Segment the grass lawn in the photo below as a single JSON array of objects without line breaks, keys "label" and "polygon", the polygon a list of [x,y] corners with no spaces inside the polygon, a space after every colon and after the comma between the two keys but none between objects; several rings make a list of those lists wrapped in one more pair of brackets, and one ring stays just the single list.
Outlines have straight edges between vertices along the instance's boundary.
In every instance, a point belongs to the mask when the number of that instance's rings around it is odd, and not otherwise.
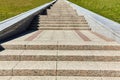
[{"label": "grass lawn", "polygon": [[79,5],[82,7],[83,7],[90,10],[103,16],[115,21],[119,23],[120,23],[120,0],[68,0]]},{"label": "grass lawn", "polygon": [[53,0],[0,0],[0,21],[4,20],[11,17],[21,13],[29,10],[44,4]]}]

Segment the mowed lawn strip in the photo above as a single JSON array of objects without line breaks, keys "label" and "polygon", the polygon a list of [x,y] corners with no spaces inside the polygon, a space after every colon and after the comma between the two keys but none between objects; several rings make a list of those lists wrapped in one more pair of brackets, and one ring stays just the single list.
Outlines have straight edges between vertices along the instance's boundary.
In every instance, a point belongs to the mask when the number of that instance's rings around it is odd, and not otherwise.
[{"label": "mowed lawn strip", "polygon": [[68,0],[80,6],[90,10],[103,16],[110,19],[115,21],[119,23],[120,23],[120,0]]},{"label": "mowed lawn strip", "polygon": [[0,21],[4,20],[8,18],[12,17],[21,13],[29,10],[44,4],[49,2],[53,0],[0,0]]}]

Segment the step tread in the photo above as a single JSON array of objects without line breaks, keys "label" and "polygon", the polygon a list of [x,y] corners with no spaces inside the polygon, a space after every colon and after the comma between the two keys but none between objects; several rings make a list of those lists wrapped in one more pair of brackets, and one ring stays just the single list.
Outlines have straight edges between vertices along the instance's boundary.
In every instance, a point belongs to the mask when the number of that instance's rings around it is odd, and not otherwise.
[{"label": "step tread", "polygon": [[94,45],[99,46],[120,46],[120,44],[117,44],[119,43],[112,41],[114,42],[91,42],[93,41],[86,42],[82,41],[84,42],[76,41],[77,42],[73,41],[59,41],[55,40],[57,41],[20,41],[22,42],[15,41],[11,41],[1,44],[4,48],[5,45],[14,45],[12,46],[17,45],[27,45],[25,46],[30,45],[37,45],[35,46],[40,45],[68,45],[71,46],[69,45],[73,46],[71,45],[82,46],[87,45],[96,46]]},{"label": "step tread", "polygon": [[0,80],[57,80],[55,79],[60,80],[119,80],[120,78],[120,77],[87,77],[77,76],[79,77],[75,76],[56,76],[58,77],[54,76],[10,76],[4,77],[6,76],[2,76],[0,77],[1,79]]},{"label": "step tread", "polygon": [[83,27],[74,28],[76,27],[70,27],[68,28],[64,27],[58,28],[60,27],[39,27],[36,29],[45,30],[91,30],[91,28],[86,28],[88,27],[84,28],[85,27],[81,28]]},{"label": "step tread", "polygon": [[[0,80],[10,80],[12,76],[0,76]],[[18,79],[17,78],[17,80],[18,80]]]},{"label": "step tread", "polygon": [[0,52],[0,56],[7,56],[11,55],[12,56],[13,55],[14,57],[14,55],[18,56],[22,55],[21,56],[27,55],[40,56],[38,55],[45,56],[120,56],[120,51],[110,50],[111,51],[100,50],[102,51],[96,50],[79,50],[75,51],[63,50],[5,50]]},{"label": "step tread", "polygon": [[42,27],[38,27],[38,29],[42,29],[45,30],[43,29],[47,30],[45,29],[50,30],[48,29],[53,30],[90,30],[92,28],[86,27],[46,27],[42,26],[44,27],[40,26]]},{"label": "step tread", "polygon": [[116,51],[112,50],[108,51],[102,50],[103,51],[95,50],[88,50],[90,51],[86,50],[71,51],[67,50],[23,50],[25,51],[21,50],[5,50],[1,52],[0,53],[0,61],[105,61],[103,62],[107,61],[109,62],[114,61],[118,61],[116,62],[120,61],[120,51]]},{"label": "step tread", "polygon": [[56,77],[54,76],[11,76],[13,77],[9,80],[56,80]]},{"label": "step tread", "polygon": [[113,71],[111,70],[116,71],[120,71],[120,62],[96,62],[92,61],[94,62],[90,61],[91,62],[87,61],[58,61],[57,64],[57,69],[60,70],[108,70]]},{"label": "step tread", "polygon": [[[102,62],[86,61],[0,61],[1,64],[0,69],[1,70],[13,70],[11,69],[16,70],[24,70],[22,69],[32,70],[36,69],[43,70],[57,70],[55,69],[60,70],[105,70],[116,71],[120,71],[120,62]],[[57,63],[57,68],[56,66]]]},{"label": "step tread", "polygon": [[[56,61],[21,61],[14,67],[13,71],[14,70],[20,69],[18,70],[23,69],[27,69],[27,70],[31,69],[35,70],[34,69],[38,70],[36,69],[41,70],[56,70]],[[26,66],[26,64],[27,64],[27,65]]]},{"label": "step tread", "polygon": [[0,70],[12,70],[19,62],[20,61],[0,61]]}]

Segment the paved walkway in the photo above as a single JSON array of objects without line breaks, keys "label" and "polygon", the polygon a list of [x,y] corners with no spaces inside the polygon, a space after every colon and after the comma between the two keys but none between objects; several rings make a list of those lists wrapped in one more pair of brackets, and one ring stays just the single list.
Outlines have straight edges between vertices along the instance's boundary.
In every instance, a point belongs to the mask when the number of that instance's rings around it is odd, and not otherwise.
[{"label": "paved walkway", "polygon": [[2,47],[6,49],[2,51],[0,53],[0,80],[120,80],[120,44],[119,44],[115,41],[100,34],[94,32],[90,29],[89,25],[83,15],[79,16],[78,17],[77,12],[64,1],[63,0],[59,0],[49,9],[47,9],[47,15],[39,15],[39,22],[38,27],[32,25],[32,29],[37,28],[38,30],[29,33],[16,38],[4,43],[2,43]]}]

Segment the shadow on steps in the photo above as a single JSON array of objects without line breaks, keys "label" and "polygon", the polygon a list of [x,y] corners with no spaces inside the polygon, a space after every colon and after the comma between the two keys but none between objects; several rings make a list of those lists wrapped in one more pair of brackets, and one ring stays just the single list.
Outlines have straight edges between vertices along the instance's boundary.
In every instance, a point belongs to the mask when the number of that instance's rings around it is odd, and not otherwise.
[{"label": "shadow on steps", "polygon": [[[23,32],[19,34],[16,34],[6,39],[0,41],[0,44],[2,44],[2,43],[10,41],[17,38],[25,35],[33,32],[37,30],[26,30],[26,32]],[[1,45],[0,48],[1,50]]]}]

